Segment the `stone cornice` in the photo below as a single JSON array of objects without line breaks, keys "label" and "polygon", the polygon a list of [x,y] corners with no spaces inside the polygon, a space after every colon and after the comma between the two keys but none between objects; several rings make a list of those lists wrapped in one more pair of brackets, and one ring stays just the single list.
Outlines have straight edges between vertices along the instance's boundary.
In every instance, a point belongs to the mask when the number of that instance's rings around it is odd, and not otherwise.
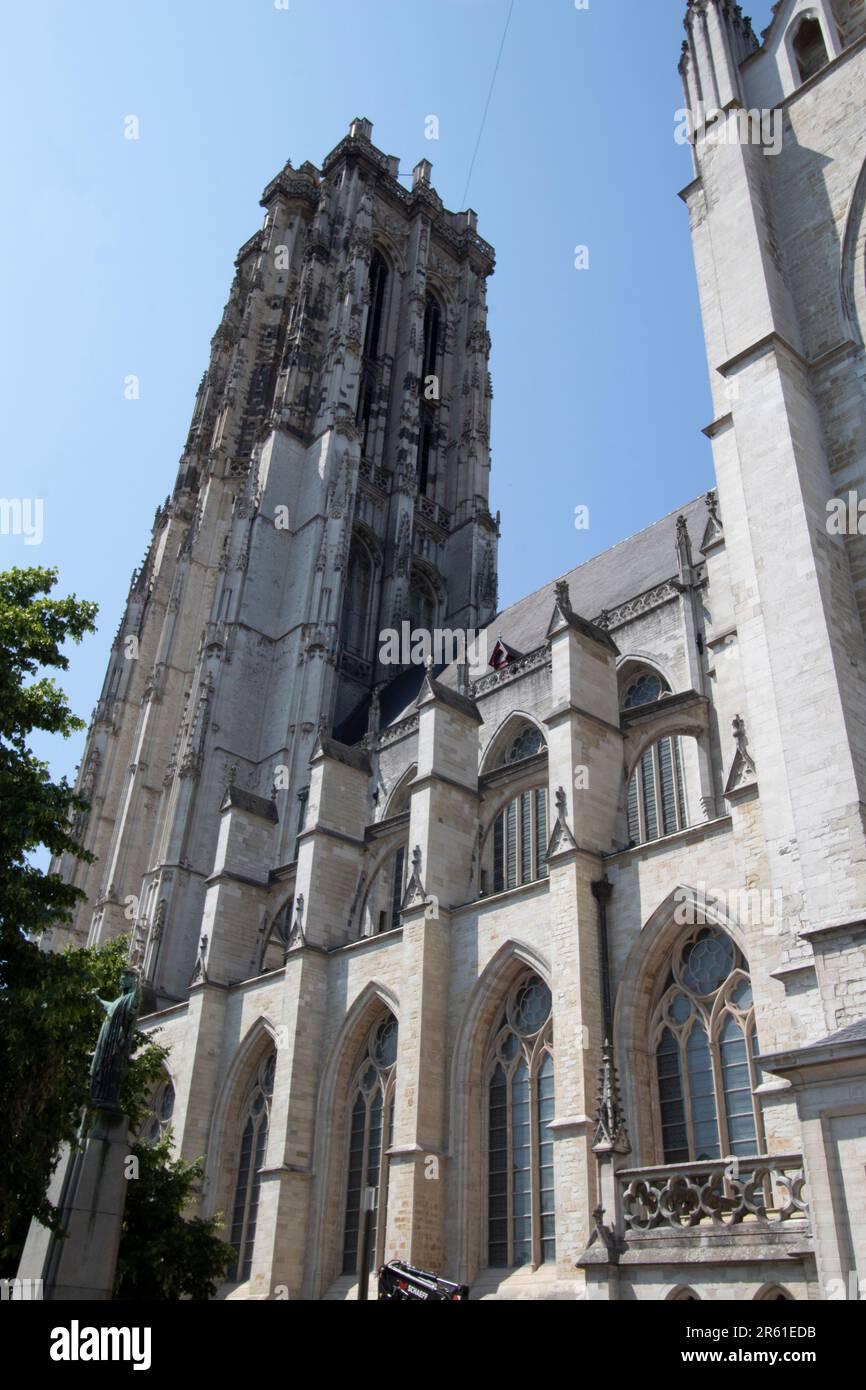
[{"label": "stone cornice", "polygon": [[733,425],[733,415],[731,411],[714,420],[702,429],[702,433],[709,439],[713,439]]},{"label": "stone cornice", "polygon": [[732,817],[727,815],[683,829],[673,834],[616,851],[603,856],[606,861],[616,859],[623,861],[648,853],[673,851],[681,844],[698,842],[706,835],[732,829]]},{"label": "stone cornice", "polygon": [[514,779],[521,778],[546,769],[548,765],[549,755],[546,746],[542,751],[526,758],[490,769],[479,777],[479,788],[484,791],[509,782]]},{"label": "stone cornice", "polygon": [[621,711],[621,722],[623,729],[630,729],[642,725],[650,724],[674,710],[681,712],[698,708],[709,709],[709,699],[695,690],[688,690],[666,695],[652,703]]},{"label": "stone cornice", "polygon": [[319,823],[300,832],[296,839],[300,841],[315,836],[324,836],[362,849],[365,844],[364,839],[354,836],[321,823]]},{"label": "stone cornice", "polygon": [[822,942],[840,935],[860,935],[866,932],[866,919],[859,915],[848,918],[842,918],[823,923],[819,923],[812,927],[803,929],[799,933],[800,937],[811,942]]},{"label": "stone cornice", "polygon": [[411,783],[413,792],[429,787],[440,785],[447,785],[475,799],[479,795],[478,787],[463,783],[440,772],[433,771],[420,777],[416,776]]},{"label": "stone cornice", "polygon": [[257,889],[266,892],[270,891],[270,882],[257,880],[249,876],[237,873],[227,869],[223,869],[206,878],[204,883],[208,886],[219,884],[224,881],[240,883]]},{"label": "stone cornice", "polygon": [[450,915],[454,917],[465,912],[476,911],[511,900],[515,900],[526,897],[546,895],[549,888],[549,878],[545,877],[512,888],[474,898],[466,903],[455,906],[450,909]]},{"label": "stone cornice", "polygon": [[372,841],[381,838],[387,838],[401,829],[408,828],[410,820],[410,810],[370,824],[365,828],[365,840]]}]

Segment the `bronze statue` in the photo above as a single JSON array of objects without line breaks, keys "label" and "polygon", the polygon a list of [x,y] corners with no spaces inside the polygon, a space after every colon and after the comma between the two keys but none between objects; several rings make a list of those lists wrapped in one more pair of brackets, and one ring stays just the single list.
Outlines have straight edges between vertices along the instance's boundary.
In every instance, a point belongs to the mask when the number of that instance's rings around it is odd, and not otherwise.
[{"label": "bronze statue", "polygon": [[121,995],[113,1001],[98,1000],[107,1013],[101,1026],[93,1056],[90,1073],[90,1090],[92,1103],[100,1108],[119,1109],[119,1091],[127,1070],[134,1029],[139,1010],[141,995],[138,973],[128,968],[121,974]]}]

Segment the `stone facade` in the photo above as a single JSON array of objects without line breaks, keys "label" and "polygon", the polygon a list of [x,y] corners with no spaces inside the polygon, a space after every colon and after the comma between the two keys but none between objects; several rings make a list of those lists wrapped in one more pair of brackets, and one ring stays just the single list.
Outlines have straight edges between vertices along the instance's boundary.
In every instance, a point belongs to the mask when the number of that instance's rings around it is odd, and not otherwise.
[{"label": "stone facade", "polygon": [[[866,1127],[865,540],[827,529],[827,502],[863,483],[866,298],[866,16],[857,0],[782,0],[760,44],[732,0],[689,0],[682,65],[696,175],[686,189],[716,414],[709,427],[718,488],[495,617],[497,520],[488,511],[490,380],[483,290],[494,260],[472,214],[445,211],[421,162],[410,194],[359,119],[321,167],[285,168],[264,191],[265,226],[243,247],[172,495],[157,513],[152,544],[134,581],[81,769],[92,812],[80,829],[97,863],[64,866],[89,899],[54,945],[128,932],[153,1008],[145,1023],[168,1048],[177,1151],[208,1163],[202,1210],[224,1212],[240,1258],[225,1298],[352,1298],[361,1186],[377,1186],[376,1250],[470,1284],[475,1298],[844,1298],[866,1274],[863,1208]],[[417,629],[485,630],[493,664],[382,665],[378,636],[407,620]],[[719,137],[719,121],[764,108],[780,123],[781,148]]]}]

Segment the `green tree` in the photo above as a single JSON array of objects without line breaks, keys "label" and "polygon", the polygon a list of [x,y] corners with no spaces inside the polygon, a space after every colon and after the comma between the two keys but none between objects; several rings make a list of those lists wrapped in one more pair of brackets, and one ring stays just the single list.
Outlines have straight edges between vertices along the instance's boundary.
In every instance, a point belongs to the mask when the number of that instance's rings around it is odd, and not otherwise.
[{"label": "green tree", "polygon": [[213,1297],[235,1254],[231,1246],[218,1237],[219,1219],[188,1218],[184,1216],[205,1174],[202,1159],[191,1164],[172,1158],[170,1136],[163,1137],[158,1143],[134,1142],[130,1151],[138,1161],[138,1177],[128,1184],[114,1295],[118,1301],[190,1299],[203,1300]]},{"label": "green tree", "polygon": [[68,658],[61,649],[66,640],[78,642],[95,628],[96,604],[69,597],[60,599],[49,597],[58,577],[56,571],[41,567],[0,572],[0,837],[0,942],[4,955],[15,950],[23,936],[34,936],[52,922],[68,920],[82,893],[55,874],[46,874],[28,860],[33,851],[45,846],[53,856],[65,853],[91,863],[93,858],[74,840],[69,826],[73,812],[88,810],[87,802],[77,796],[65,777],[53,782],[47,764],[36,757],[26,742],[34,729],[68,737],[85,726],[70,710],[65,696],[48,671],[68,669]]},{"label": "green tree", "polygon": [[96,605],[72,598],[50,598],[57,572],[35,567],[0,573],[0,1107],[0,1260],[4,1269],[14,1260],[31,1214],[50,1220],[52,1214],[44,1193],[61,1142],[74,1138],[84,1098],[87,1054],[99,1025],[93,989],[112,990],[115,955],[80,952],[54,957],[38,949],[38,936],[50,922],[67,920],[83,893],[30,862],[29,856],[39,848],[89,861],[91,857],[75,841],[70,831],[72,813],[88,809],[65,778],[53,782],[46,764],[34,756],[27,741],[34,729],[68,736],[84,726],[72,713],[63,693],[47,671],[68,669],[68,659],[61,649],[68,639],[78,642],[94,628]]},{"label": "green tree", "polygon": [[[123,936],[95,948],[68,949],[61,953],[46,952],[26,940],[0,966],[0,1182],[0,1263],[6,1274],[13,1273],[32,1216],[56,1230],[57,1218],[46,1191],[63,1143],[75,1144],[83,1116],[89,1112],[89,1063],[104,1014],[98,998],[114,998],[119,993],[121,972],[127,962],[129,939]],[[120,1099],[134,1132],[143,1124],[154,1083],[161,1074],[165,1051],[140,1032]]]},{"label": "green tree", "polygon": [[[65,778],[53,782],[47,764],[35,757],[27,742],[34,729],[68,737],[83,727],[49,672],[69,668],[62,646],[94,631],[95,604],[50,596],[58,577],[53,569],[31,568],[0,573],[0,1079],[0,1275],[14,1274],[29,1222],[34,1217],[56,1231],[59,1219],[46,1194],[63,1143],[74,1144],[89,1115],[90,1059],[104,1015],[99,1000],[116,998],[128,955],[129,939],[121,936],[98,947],[49,952],[40,949],[39,936],[52,923],[67,921],[84,894],[55,873],[42,872],[29,858],[40,847],[90,863],[93,857],[78,844],[71,829],[73,814],[90,809]],[[151,1147],[133,1143],[143,1179],[128,1185],[128,1209],[121,1248],[124,1297],[208,1297],[231,1258],[231,1249],[216,1237],[216,1221],[184,1221],[182,1216],[202,1167],[172,1161],[166,1143]],[[162,1076],[165,1050],[138,1031],[120,1100],[136,1135],[149,1112],[153,1084]]]}]

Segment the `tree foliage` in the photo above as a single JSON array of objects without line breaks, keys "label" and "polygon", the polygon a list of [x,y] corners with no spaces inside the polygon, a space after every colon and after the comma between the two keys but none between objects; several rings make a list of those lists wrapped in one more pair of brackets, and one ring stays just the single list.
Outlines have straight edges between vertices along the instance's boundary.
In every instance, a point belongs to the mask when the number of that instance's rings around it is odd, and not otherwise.
[{"label": "tree foliage", "polygon": [[190,1299],[203,1300],[213,1297],[234,1256],[233,1248],[218,1237],[219,1218],[184,1217],[205,1174],[201,1159],[191,1164],[172,1158],[169,1135],[153,1145],[139,1140],[132,1145],[131,1153],[138,1161],[138,1177],[128,1185],[114,1296],[119,1301]]},{"label": "tree foliage", "polygon": [[[52,569],[30,568],[0,573],[0,1144],[0,1274],[13,1276],[31,1217],[58,1230],[58,1216],[46,1192],[64,1143],[74,1145],[90,1117],[90,1062],[104,1014],[100,1001],[116,998],[128,956],[129,938],[120,937],[96,947],[46,951],[39,946],[40,934],[51,924],[67,921],[84,894],[56,873],[42,871],[29,858],[39,848],[90,863],[93,857],[74,839],[73,816],[90,809],[65,778],[53,781],[47,764],[35,756],[27,741],[34,730],[68,736],[84,727],[49,672],[69,668],[63,645],[93,631],[97,606],[74,598],[51,598],[57,575]],[[172,1161],[165,1143],[152,1147],[133,1142],[142,1178],[130,1181],[121,1253],[123,1297],[208,1297],[231,1257],[231,1250],[215,1236],[216,1221],[184,1221],[182,1216],[202,1167]],[[150,1038],[138,1031],[120,1099],[134,1135],[142,1128],[166,1052]]]},{"label": "tree foliage", "polygon": [[47,671],[68,669],[68,658],[61,649],[65,641],[80,642],[84,635],[93,631],[97,605],[71,597],[58,599],[49,597],[58,577],[55,570],[32,568],[0,572],[0,837],[0,939],[5,953],[21,934],[37,934],[52,922],[66,920],[82,894],[55,874],[41,872],[27,857],[44,845],[53,856],[67,853],[86,862],[93,858],[76,843],[69,828],[72,813],[89,809],[65,777],[53,782],[47,764],[36,757],[27,744],[33,730],[69,736],[85,726],[70,710],[65,695]]},{"label": "tree foliage", "polygon": [[[127,962],[129,939],[121,936],[99,947],[70,949],[60,953],[45,952],[27,940],[3,961],[0,994],[0,1245],[4,1270],[15,1264],[32,1216],[56,1230],[56,1214],[48,1199],[47,1188],[63,1143],[75,1144],[83,1116],[89,1114],[89,1073],[91,1056],[104,1015],[99,999],[113,999],[120,991],[120,974]],[[163,1049],[138,1032],[134,1052],[120,1098],[134,1132],[144,1121],[153,1084],[162,1073]]]}]

